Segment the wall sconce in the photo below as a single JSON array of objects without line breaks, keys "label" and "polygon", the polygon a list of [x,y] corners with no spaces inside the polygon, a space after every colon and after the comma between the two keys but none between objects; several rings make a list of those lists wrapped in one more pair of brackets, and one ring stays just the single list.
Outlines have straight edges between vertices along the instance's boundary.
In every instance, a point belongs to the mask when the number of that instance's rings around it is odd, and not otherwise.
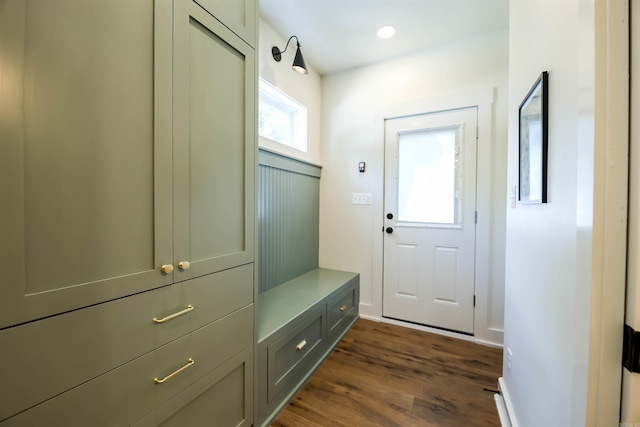
[{"label": "wall sconce", "polygon": [[301,53],[300,46],[297,36],[294,35],[290,37],[283,51],[280,51],[278,47],[274,46],[272,48],[272,55],[276,62],[280,62],[282,57],[281,56],[287,49],[290,41],[295,37],[296,39],[297,49],[294,60],[292,65],[292,69],[297,72],[303,74],[309,74],[304,60]]}]

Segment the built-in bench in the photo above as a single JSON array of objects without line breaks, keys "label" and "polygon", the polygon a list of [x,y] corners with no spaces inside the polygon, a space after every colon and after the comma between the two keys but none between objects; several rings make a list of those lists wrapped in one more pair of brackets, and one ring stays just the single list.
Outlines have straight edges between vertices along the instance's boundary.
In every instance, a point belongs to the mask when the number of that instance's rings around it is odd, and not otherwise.
[{"label": "built-in bench", "polygon": [[257,370],[257,426],[267,426],[334,348],[358,317],[359,291],[359,275],[355,273],[318,268],[319,224],[319,183],[322,169],[318,166],[260,148],[259,154],[258,225],[259,260],[257,314],[258,353]]},{"label": "built-in bench", "polygon": [[258,342],[258,425],[267,426],[330,353],[358,318],[359,290],[359,274],[335,270],[317,268],[259,295],[257,318]]}]

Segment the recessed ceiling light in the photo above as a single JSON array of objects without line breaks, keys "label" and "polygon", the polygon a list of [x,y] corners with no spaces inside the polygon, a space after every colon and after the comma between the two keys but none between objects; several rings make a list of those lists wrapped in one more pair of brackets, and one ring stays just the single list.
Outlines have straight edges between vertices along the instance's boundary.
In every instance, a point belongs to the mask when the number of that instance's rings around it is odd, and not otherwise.
[{"label": "recessed ceiling light", "polygon": [[377,35],[379,38],[384,39],[388,39],[394,36],[396,31],[395,27],[391,26],[383,26],[378,30]]}]

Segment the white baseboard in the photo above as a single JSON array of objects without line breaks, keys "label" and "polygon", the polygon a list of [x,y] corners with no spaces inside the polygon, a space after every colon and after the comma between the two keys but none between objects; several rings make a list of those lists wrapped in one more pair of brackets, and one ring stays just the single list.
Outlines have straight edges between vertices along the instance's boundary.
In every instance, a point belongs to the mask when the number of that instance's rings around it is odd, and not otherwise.
[{"label": "white baseboard", "polygon": [[480,344],[491,347],[503,349],[504,347],[502,343],[497,343],[495,342],[477,338],[474,340],[479,344]]},{"label": "white baseboard", "polygon": [[502,376],[498,380],[498,384],[500,392],[500,396],[496,395],[496,403],[500,417],[502,427],[518,427],[517,421],[515,417],[515,413],[506,384]]},{"label": "white baseboard", "polygon": [[368,320],[378,322],[380,322],[380,317],[368,315],[361,312],[359,313],[359,317]]},{"label": "white baseboard", "polygon": [[506,405],[502,396],[496,393],[494,397],[496,404],[497,409],[499,416],[501,427],[512,427],[507,410]]},{"label": "white baseboard", "polygon": [[359,307],[359,315],[363,318],[369,320],[376,321],[380,321],[380,315],[379,310],[376,310],[376,308],[370,304],[360,302]]}]

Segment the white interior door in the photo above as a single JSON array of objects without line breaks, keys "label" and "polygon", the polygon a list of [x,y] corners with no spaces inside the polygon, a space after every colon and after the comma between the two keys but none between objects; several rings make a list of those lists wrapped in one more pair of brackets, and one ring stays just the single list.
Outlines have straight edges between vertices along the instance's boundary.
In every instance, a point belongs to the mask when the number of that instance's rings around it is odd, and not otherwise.
[{"label": "white interior door", "polygon": [[476,171],[477,111],[475,107],[390,119],[385,122],[385,212],[383,316],[430,326],[472,334],[473,328],[475,252]]}]

